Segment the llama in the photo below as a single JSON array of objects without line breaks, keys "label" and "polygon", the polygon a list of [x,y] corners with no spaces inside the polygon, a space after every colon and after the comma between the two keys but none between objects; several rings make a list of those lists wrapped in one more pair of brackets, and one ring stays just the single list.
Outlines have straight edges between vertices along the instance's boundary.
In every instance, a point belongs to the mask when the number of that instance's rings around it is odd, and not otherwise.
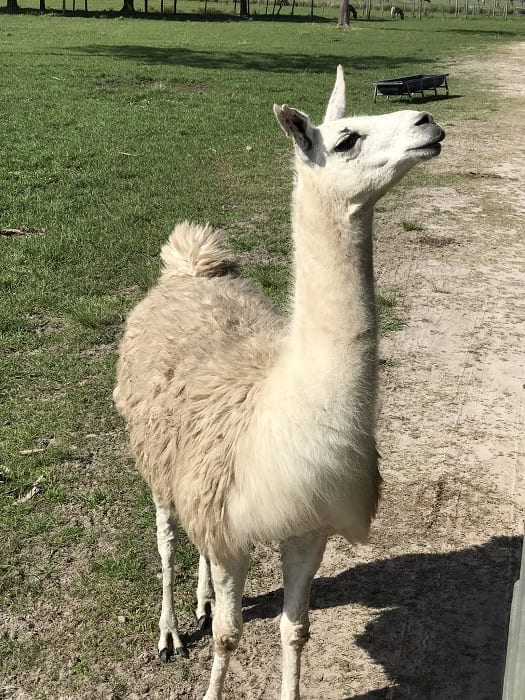
[{"label": "llama", "polygon": [[340,534],[352,543],[365,541],[377,506],[381,481],[375,442],[377,367],[377,330],[372,252],[373,205],[417,163],[438,155],[444,133],[427,112],[405,111],[379,116],[346,118],[344,74],[340,65],[322,125],[315,127],[306,114],[286,105],[274,106],[274,114],[286,134],[294,140],[296,181],[293,195],[294,285],[290,318],[283,317],[249,281],[238,277],[235,261],[213,228],[184,222],[176,226],[160,253],[164,266],[158,283],[129,315],[118,362],[115,404],[126,420],[137,465],[152,491],[156,512],[158,550],[162,561],[162,603],[158,649],[161,660],[166,661],[174,654],[189,655],[179,635],[173,604],[172,573],[179,522],[200,552],[196,615],[201,628],[211,620],[215,654],[205,700],[220,700],[231,653],[242,637],[242,596],[251,550],[255,542],[280,542],[285,598],[280,624],[282,647],[282,700],[298,700],[301,652],[309,634],[309,592],[329,535]]},{"label": "llama", "polygon": [[403,9],[397,6],[392,6],[391,9],[391,19],[396,19],[398,15],[401,20],[404,20],[404,13]]}]

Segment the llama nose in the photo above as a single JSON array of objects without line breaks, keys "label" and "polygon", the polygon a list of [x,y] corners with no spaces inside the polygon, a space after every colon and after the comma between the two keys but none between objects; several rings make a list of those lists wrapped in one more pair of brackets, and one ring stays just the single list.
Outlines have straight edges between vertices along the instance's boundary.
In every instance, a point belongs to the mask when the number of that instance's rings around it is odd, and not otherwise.
[{"label": "llama nose", "polygon": [[418,117],[415,123],[416,126],[434,123],[434,120],[431,114],[427,112],[420,112],[419,114],[418,112]]}]

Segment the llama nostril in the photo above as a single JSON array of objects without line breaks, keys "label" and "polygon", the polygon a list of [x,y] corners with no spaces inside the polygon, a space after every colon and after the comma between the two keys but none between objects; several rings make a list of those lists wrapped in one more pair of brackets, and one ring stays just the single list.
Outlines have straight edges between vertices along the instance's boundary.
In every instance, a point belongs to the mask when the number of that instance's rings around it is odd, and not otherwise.
[{"label": "llama nostril", "polygon": [[431,123],[432,120],[430,115],[428,113],[424,112],[423,112],[419,118],[415,123],[416,126],[427,124]]}]

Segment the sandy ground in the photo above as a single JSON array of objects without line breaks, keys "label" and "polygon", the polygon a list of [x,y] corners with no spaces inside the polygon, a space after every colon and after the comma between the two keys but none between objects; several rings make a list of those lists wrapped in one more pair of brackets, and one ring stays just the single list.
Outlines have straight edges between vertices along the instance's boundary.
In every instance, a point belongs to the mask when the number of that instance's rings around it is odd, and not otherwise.
[{"label": "sandy ground", "polygon": [[[455,72],[486,72],[491,88],[502,93],[501,112],[486,120],[449,124],[442,157],[429,166],[446,184],[412,190],[409,214],[404,207],[377,216],[376,268],[379,286],[399,289],[406,319],[405,328],[384,339],[381,353],[384,363],[379,440],[385,484],[384,497],[369,545],[355,549],[337,538],[330,543],[312,592],[312,638],[304,653],[302,695],[305,700],[379,699],[450,700],[495,700],[500,698],[512,585],[518,571],[525,504],[523,451],[525,315],[525,232],[522,221],[525,210],[525,147],[522,135],[525,119],[524,43],[499,49],[493,61],[456,65]],[[278,619],[282,597],[277,557],[270,548],[260,548],[263,575],[249,583],[245,608],[245,633],[227,681],[227,698],[278,698],[280,680]],[[402,220],[422,222],[424,231],[404,232]],[[195,688],[191,698],[205,687]]]}]

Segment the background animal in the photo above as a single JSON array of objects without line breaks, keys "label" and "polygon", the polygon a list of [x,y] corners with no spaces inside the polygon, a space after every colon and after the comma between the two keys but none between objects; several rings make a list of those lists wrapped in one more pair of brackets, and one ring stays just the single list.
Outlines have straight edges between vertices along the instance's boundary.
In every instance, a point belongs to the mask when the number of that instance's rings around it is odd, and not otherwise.
[{"label": "background animal", "polygon": [[280,625],[282,644],[282,700],[299,699],[300,655],[308,636],[309,590],[329,536],[338,532],[352,542],[365,541],[377,506],[380,484],[375,438],[377,375],[377,334],[372,245],[373,205],[417,163],[437,155],[445,133],[426,112],[404,111],[380,116],[346,118],[344,74],[340,66],[322,125],[315,127],[305,113],[286,105],[274,106],[275,117],[295,145],[295,183],[292,207],[294,250],[294,281],[291,316],[283,317],[251,283],[238,277],[236,262],[213,228],[185,222],[175,228],[161,252],[164,267],[157,285],[129,315],[121,344],[114,395],[117,408],[125,418],[138,467],[151,488],[157,512],[157,541],[162,563],[163,591],[158,650],[164,662],[174,653],[186,655],[173,607],[173,563],[177,540],[177,520],[200,551],[197,616],[202,626],[213,616],[214,658],[206,700],[221,699],[230,656],[242,634],[241,599],[253,543],[271,540],[280,541],[285,599]]},{"label": "background animal", "polygon": [[391,18],[395,20],[398,16],[401,20],[404,20],[404,13],[403,9],[397,6],[392,6],[391,9]]}]

